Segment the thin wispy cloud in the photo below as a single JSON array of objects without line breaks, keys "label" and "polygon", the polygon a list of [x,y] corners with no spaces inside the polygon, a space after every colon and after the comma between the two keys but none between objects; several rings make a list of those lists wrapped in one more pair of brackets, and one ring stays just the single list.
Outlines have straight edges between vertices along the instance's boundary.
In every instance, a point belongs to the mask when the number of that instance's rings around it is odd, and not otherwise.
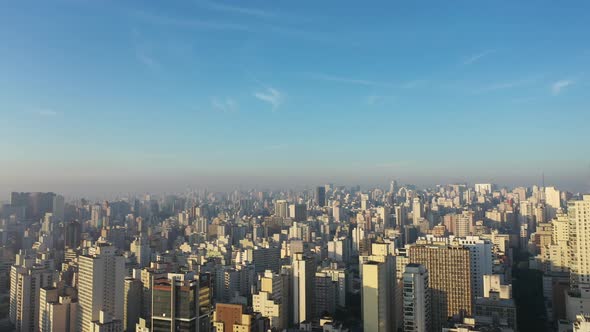
[{"label": "thin wispy cloud", "polygon": [[234,100],[231,98],[223,98],[213,97],[211,101],[211,105],[215,110],[220,112],[229,113],[238,111],[238,103]]},{"label": "thin wispy cloud", "polygon": [[341,83],[361,85],[370,86],[392,86],[388,83],[369,80],[364,79],[360,79],[345,77],[329,75],[318,73],[308,73],[309,77],[316,80],[328,81]]},{"label": "thin wispy cloud", "polygon": [[224,4],[219,2],[205,1],[198,1],[197,3],[209,9],[228,13],[232,13],[262,18],[266,18],[275,16],[274,13],[269,12],[261,9],[248,7],[244,7],[232,5]]},{"label": "thin wispy cloud", "polygon": [[152,69],[155,69],[160,68],[160,64],[154,57],[150,55],[146,52],[142,50],[137,49],[136,52],[136,56],[138,61],[142,64]]},{"label": "thin wispy cloud", "polygon": [[487,50],[476,54],[474,54],[465,58],[463,62],[464,65],[470,65],[475,63],[485,57],[495,52],[495,50]]},{"label": "thin wispy cloud", "polygon": [[480,93],[491,92],[499,90],[509,89],[523,87],[534,83],[538,81],[540,77],[533,77],[531,78],[521,79],[511,80],[513,81],[508,81],[493,83],[478,89],[473,92],[475,93]]},{"label": "thin wispy cloud", "polygon": [[250,29],[247,26],[223,21],[204,20],[197,18],[181,18],[173,17],[175,18],[139,11],[133,13],[135,17],[153,24],[163,25],[180,26],[178,27],[194,28],[212,30],[246,31]]},{"label": "thin wispy cloud", "polygon": [[38,108],[33,112],[40,116],[49,117],[55,116],[59,114],[58,112],[52,109],[46,108]]},{"label": "thin wispy cloud", "polygon": [[413,80],[402,84],[401,87],[407,89],[411,89],[416,88],[423,85],[427,83],[427,81],[425,80]]},{"label": "thin wispy cloud", "polygon": [[567,80],[561,80],[554,82],[551,86],[551,91],[553,95],[559,95],[561,92],[575,83],[573,80],[565,79]]},{"label": "thin wispy cloud", "polygon": [[394,98],[393,96],[386,95],[382,95],[372,94],[368,96],[367,95],[366,101],[367,105],[372,106],[378,106],[383,105],[388,101]]},{"label": "thin wispy cloud", "polygon": [[272,110],[274,111],[280,107],[284,100],[284,94],[277,90],[277,89],[271,87],[267,87],[264,92],[255,92],[254,95],[256,98],[271,105],[272,106]]}]

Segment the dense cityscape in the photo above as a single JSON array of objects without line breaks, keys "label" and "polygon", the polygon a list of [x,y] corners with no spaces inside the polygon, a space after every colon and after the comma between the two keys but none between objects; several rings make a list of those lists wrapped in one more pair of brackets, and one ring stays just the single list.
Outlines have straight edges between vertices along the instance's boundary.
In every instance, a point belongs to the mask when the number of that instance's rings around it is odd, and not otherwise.
[{"label": "dense cityscape", "polygon": [[0,210],[1,258],[0,290],[3,297],[4,328],[19,331],[259,331],[442,331],[446,332],[487,331],[587,331],[590,325],[590,251],[585,243],[589,243],[590,195],[575,194],[549,186],[498,188],[492,183],[439,185],[425,190],[391,181],[388,187],[367,189],[329,184],[306,190],[209,192],[205,190],[163,195],[138,195],[97,202],[81,198],[66,201],[60,194],[14,192]]},{"label": "dense cityscape", "polygon": [[5,0],[0,3],[0,332],[590,332],[590,38],[590,1],[536,1],[270,0]]}]

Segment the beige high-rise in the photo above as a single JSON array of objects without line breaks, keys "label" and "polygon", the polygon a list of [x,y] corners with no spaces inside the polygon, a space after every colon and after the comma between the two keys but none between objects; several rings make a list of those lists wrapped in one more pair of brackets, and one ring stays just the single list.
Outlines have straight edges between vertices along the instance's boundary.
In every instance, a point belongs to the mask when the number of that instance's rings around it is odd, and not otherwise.
[{"label": "beige high-rise", "polygon": [[473,298],[472,295],[472,283],[470,267],[470,253],[469,249],[460,245],[414,245],[409,248],[408,253],[410,262],[423,265],[428,270],[429,276],[429,286],[431,290],[431,300],[432,328],[436,331],[440,331],[444,322],[450,317],[463,317],[472,315]]}]

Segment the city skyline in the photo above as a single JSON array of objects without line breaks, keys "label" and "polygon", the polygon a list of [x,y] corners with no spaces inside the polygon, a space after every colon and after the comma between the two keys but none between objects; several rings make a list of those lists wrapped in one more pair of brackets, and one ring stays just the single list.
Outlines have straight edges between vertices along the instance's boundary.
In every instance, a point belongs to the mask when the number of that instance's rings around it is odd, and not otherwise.
[{"label": "city skyline", "polygon": [[152,3],[104,1],[98,2],[61,0],[48,3],[10,2],[0,4],[0,19],[10,29],[1,29],[0,94],[0,135],[1,161],[0,187],[17,191],[104,192],[179,191],[190,185],[232,189],[238,186],[282,187],[327,182],[373,185],[393,178],[422,185],[457,182],[493,182],[509,185],[539,185],[542,172],[549,182],[576,192],[590,189],[590,159],[579,149],[590,142],[585,125],[590,120],[585,92],[588,88],[586,69],[590,63],[590,48],[584,42],[590,4],[579,2],[563,6],[552,3],[432,3],[426,4],[378,2],[368,6],[347,2],[297,3],[183,1]]}]

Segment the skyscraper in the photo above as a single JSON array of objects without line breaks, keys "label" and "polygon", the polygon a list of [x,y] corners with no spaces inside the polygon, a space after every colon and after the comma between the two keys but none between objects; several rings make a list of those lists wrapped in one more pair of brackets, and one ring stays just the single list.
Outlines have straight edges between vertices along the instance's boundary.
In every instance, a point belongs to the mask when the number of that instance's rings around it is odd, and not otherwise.
[{"label": "skyscraper", "polygon": [[295,253],[292,258],[292,277],[293,291],[292,295],[293,303],[293,324],[298,324],[306,320],[311,319],[312,315],[313,287],[314,276],[316,271],[316,267],[315,262],[312,257],[305,256],[303,253]]},{"label": "skyscraper", "polygon": [[389,274],[390,270],[386,262],[380,262],[371,261],[362,264],[362,309],[363,327],[364,331],[384,332],[388,332],[392,330],[392,299],[388,290],[390,286],[390,279],[393,277]]},{"label": "skyscraper", "polygon": [[282,218],[287,218],[289,210],[288,209],[288,202],[285,200],[276,200],[275,203],[275,215]]},{"label": "skyscraper", "polygon": [[116,321],[122,326],[124,315],[124,290],[125,268],[125,258],[117,253],[115,248],[108,243],[99,240],[89,255],[79,255],[79,271],[78,277],[79,285],[79,301],[77,331],[86,332],[93,331],[93,326],[103,324],[101,321],[101,316],[106,317],[105,322],[112,323]]},{"label": "skyscraper", "polygon": [[324,207],[326,204],[326,192],[325,187],[321,186],[317,186],[315,192],[315,202],[317,206]]},{"label": "skyscraper", "polygon": [[420,222],[421,218],[423,218],[423,203],[420,197],[415,197],[412,202],[412,211],[413,225],[418,226]]},{"label": "skyscraper", "polygon": [[472,294],[472,283],[470,265],[470,250],[460,245],[442,245],[421,244],[411,246],[408,250],[409,259],[411,263],[421,264],[426,268],[429,274],[429,285],[431,289],[432,327],[437,331],[441,329],[443,324],[450,317],[460,318],[471,315],[473,299]]},{"label": "skyscraper", "polygon": [[403,305],[404,319],[403,330],[406,332],[429,332],[431,328],[430,323],[431,318],[430,307],[431,307],[428,271],[423,265],[410,263],[406,267],[403,276]]}]

